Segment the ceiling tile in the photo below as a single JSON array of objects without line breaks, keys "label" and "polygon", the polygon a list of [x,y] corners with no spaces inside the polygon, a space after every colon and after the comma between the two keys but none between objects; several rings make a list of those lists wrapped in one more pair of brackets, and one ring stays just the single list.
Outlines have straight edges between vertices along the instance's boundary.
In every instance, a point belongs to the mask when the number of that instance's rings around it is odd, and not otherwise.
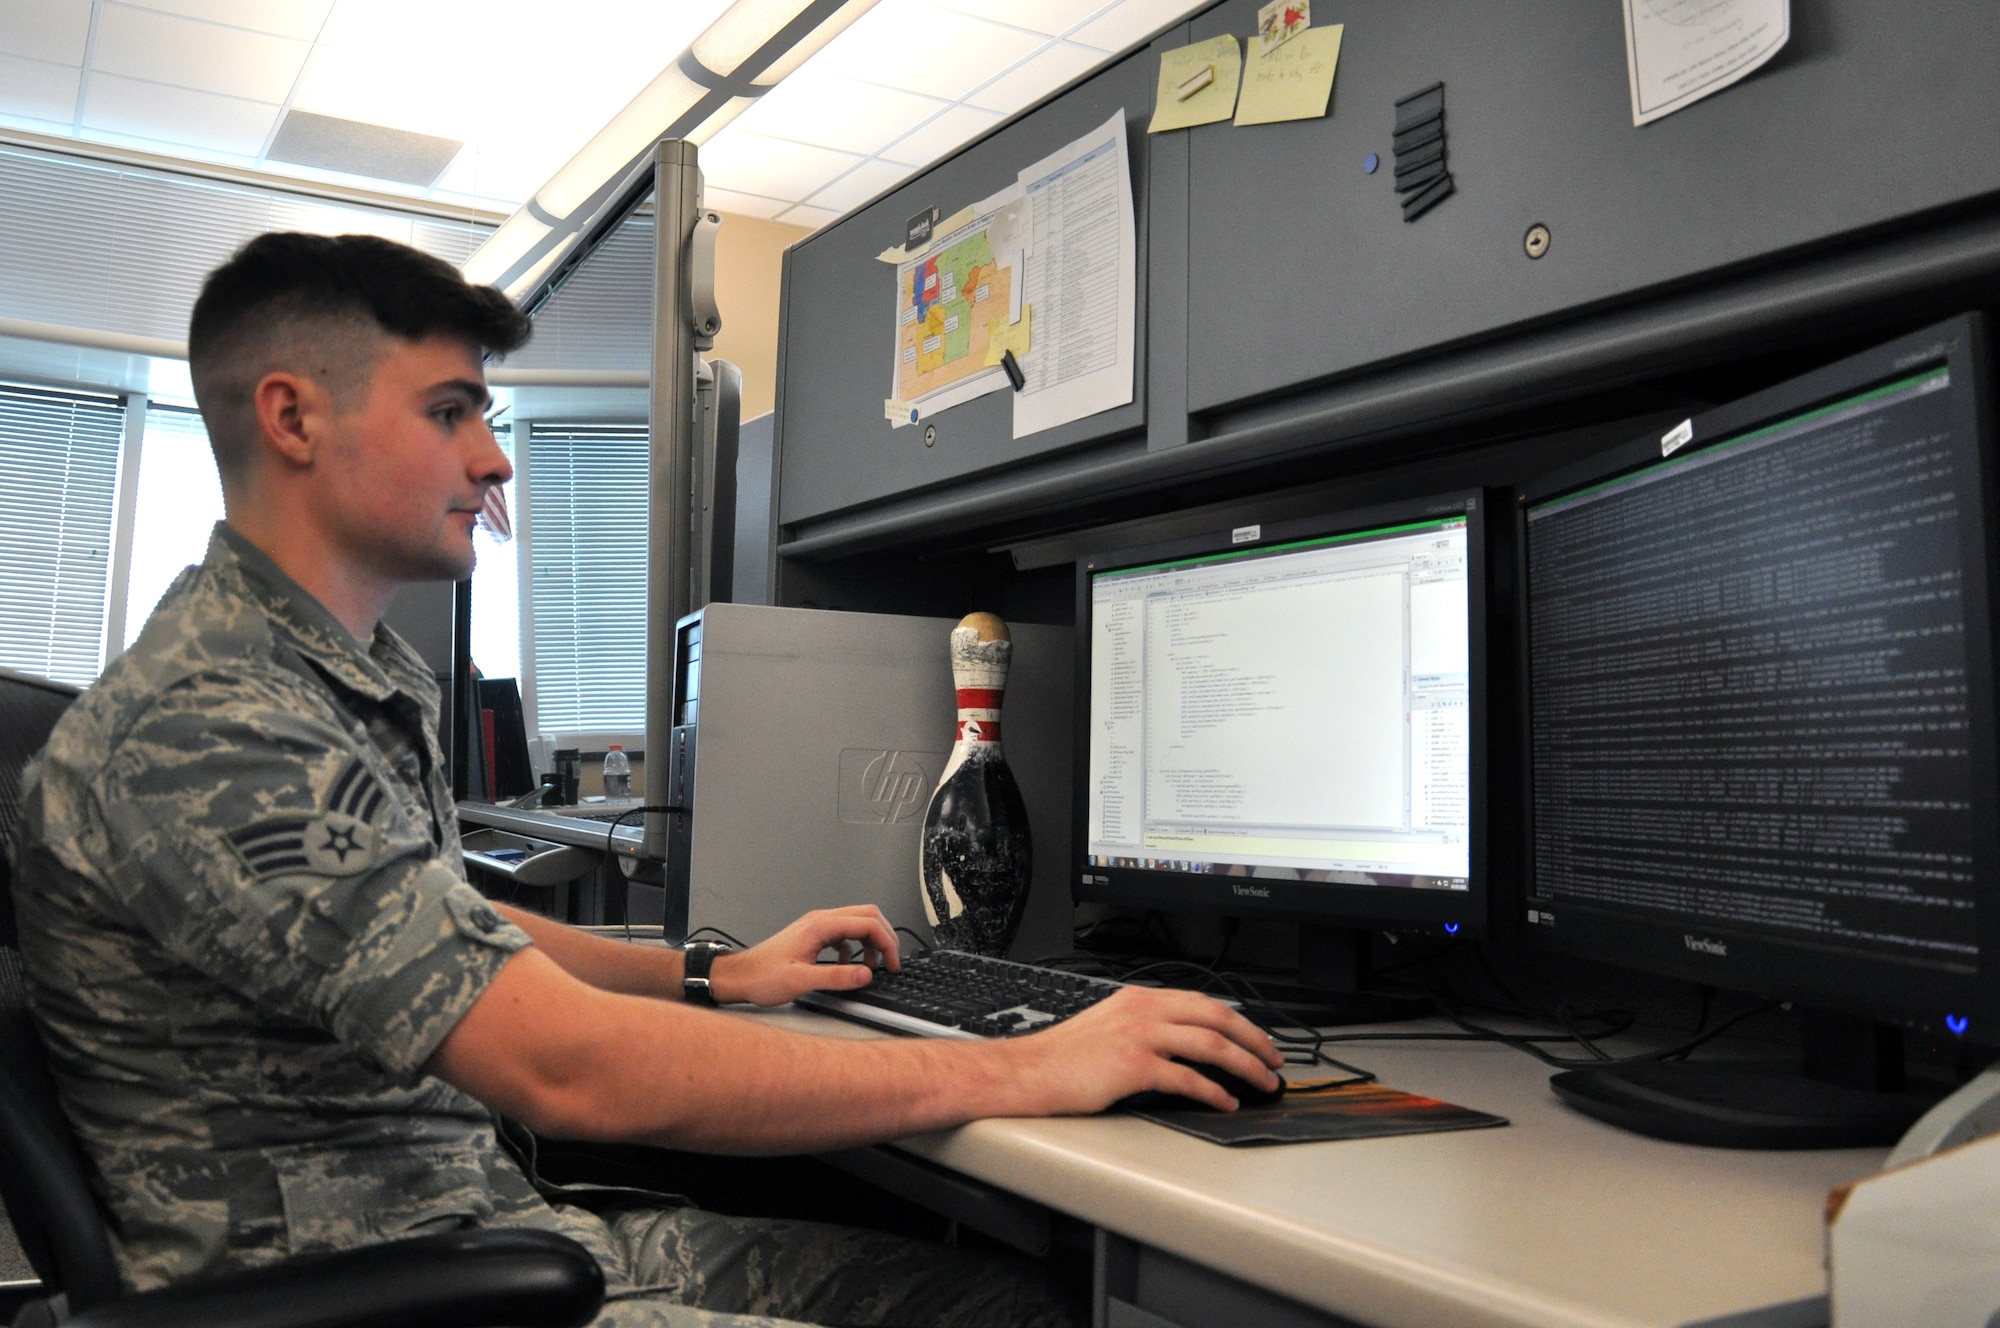
[{"label": "ceiling tile", "polygon": [[705,180],[719,188],[793,201],[808,197],[858,161],[857,156],[747,133],[719,136],[701,149],[699,161]]},{"label": "ceiling tile", "polygon": [[938,100],[803,68],[778,84],[717,137],[741,130],[850,152],[872,154],[944,107]]},{"label": "ceiling tile", "polygon": [[[442,4],[406,4],[391,0],[338,0],[317,37],[322,45],[359,48],[379,47],[398,30],[397,17],[401,15],[400,33],[410,46],[427,46],[450,38],[454,30],[463,26],[463,15],[457,6]],[[466,34],[476,40],[477,34]]]},{"label": "ceiling tile", "polygon": [[795,205],[782,201],[715,188],[704,181],[702,198],[704,206],[726,214],[769,220]]},{"label": "ceiling tile", "polygon": [[92,75],[87,86],[83,122],[86,127],[151,140],[249,156],[259,152],[276,119],[277,107],[195,91],[147,83],[101,73]]},{"label": "ceiling tile", "polygon": [[[340,46],[321,41],[307,62],[292,101],[293,108],[486,146],[493,161],[504,155],[539,163],[538,188],[657,75],[657,54],[586,62],[558,52],[537,51],[534,82],[545,93],[529,96],[520,81],[492,77],[493,65],[457,58],[441,69],[433,49],[422,40],[373,46]],[[521,59],[518,50],[499,63],[507,67]]]},{"label": "ceiling tile", "polygon": [[82,67],[87,43],[91,8],[90,0],[0,0],[0,53]]},{"label": "ceiling tile", "polygon": [[1118,6],[1068,35],[1068,40],[1113,52],[1123,51],[1173,22],[1204,6],[1206,0],[1123,0]]},{"label": "ceiling tile", "polygon": [[81,71],[55,64],[19,59],[0,53],[0,114],[33,118],[67,125],[73,120]]},{"label": "ceiling tile", "polygon": [[811,64],[822,70],[948,100],[955,100],[1046,44],[1038,35],[903,0],[884,0],[815,55]]},{"label": "ceiling tile", "polygon": [[435,183],[465,146],[461,141],[387,128],[343,118],[324,116],[295,108],[286,114],[265,151],[265,160],[425,188]]},{"label": "ceiling tile", "polygon": [[551,167],[540,156],[524,157],[519,154],[488,149],[479,144],[469,144],[438,179],[429,191],[432,195],[451,194],[466,198],[483,200],[489,206],[496,202],[509,209],[526,200],[561,166],[559,159]]},{"label": "ceiling tile", "polygon": [[834,209],[841,213],[850,211],[899,183],[911,174],[910,168],[883,160],[870,160],[813,195],[808,201],[813,206]]},{"label": "ceiling tile", "polygon": [[[292,108],[471,142],[485,115],[505,94],[499,89],[468,88],[447,71],[424,78],[424,65],[434,63],[421,45],[375,51],[318,43],[305,65],[291,99]],[[552,112],[561,114],[560,99],[553,99]]]},{"label": "ceiling tile", "polygon": [[138,7],[283,37],[311,41],[319,35],[336,0],[122,0]]},{"label": "ceiling tile", "polygon": [[826,209],[803,205],[797,205],[784,212],[778,219],[787,224],[816,230],[840,219],[845,214]]},{"label": "ceiling tile", "polygon": [[1057,36],[1113,7],[1104,0],[929,0],[934,5],[968,15],[1035,31],[1046,35]]},{"label": "ceiling tile", "polygon": [[[494,72],[521,70],[537,87],[595,95],[604,86],[618,91],[617,107],[623,106],[721,12],[730,0],[566,0],[559,10],[540,0],[339,0],[322,30],[320,46],[347,48],[373,56],[409,51],[427,81],[472,84],[505,82]],[[515,82],[509,90],[520,98],[523,84]]]},{"label": "ceiling tile", "polygon": [[967,99],[970,104],[1005,114],[1010,114],[1034,103],[1043,96],[1104,62],[1105,56],[1097,50],[1065,42],[1056,42],[1021,65],[982,88]]},{"label": "ceiling tile", "polygon": [[950,152],[997,123],[1002,118],[998,114],[968,106],[956,106],[881,152],[881,156],[888,160],[913,166],[924,166]]},{"label": "ceiling tile", "polygon": [[117,4],[107,4],[101,13],[93,55],[93,70],[255,101],[282,103],[290,94],[310,48],[308,44]]}]

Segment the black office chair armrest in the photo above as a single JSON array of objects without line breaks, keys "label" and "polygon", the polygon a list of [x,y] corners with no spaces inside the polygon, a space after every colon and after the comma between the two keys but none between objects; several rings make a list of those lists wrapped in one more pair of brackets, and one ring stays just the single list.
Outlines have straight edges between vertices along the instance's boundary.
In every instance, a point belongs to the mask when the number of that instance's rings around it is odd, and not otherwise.
[{"label": "black office chair armrest", "polygon": [[67,1320],[68,1328],[165,1328],[196,1324],[206,1328],[518,1328],[577,1328],[595,1317],[605,1298],[603,1271],[583,1247],[566,1237],[538,1230],[484,1229],[419,1237],[327,1255],[309,1256],[196,1284],[128,1296],[93,1307]]}]

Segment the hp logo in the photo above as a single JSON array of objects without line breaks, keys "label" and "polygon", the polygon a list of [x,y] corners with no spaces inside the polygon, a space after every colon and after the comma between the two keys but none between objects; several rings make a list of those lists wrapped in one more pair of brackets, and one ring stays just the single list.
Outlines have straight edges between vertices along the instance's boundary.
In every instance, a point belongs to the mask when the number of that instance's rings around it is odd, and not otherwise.
[{"label": "hp logo", "polygon": [[895,825],[918,821],[943,769],[945,754],[894,750],[845,749],[840,754],[839,787],[839,820],[855,824]]}]

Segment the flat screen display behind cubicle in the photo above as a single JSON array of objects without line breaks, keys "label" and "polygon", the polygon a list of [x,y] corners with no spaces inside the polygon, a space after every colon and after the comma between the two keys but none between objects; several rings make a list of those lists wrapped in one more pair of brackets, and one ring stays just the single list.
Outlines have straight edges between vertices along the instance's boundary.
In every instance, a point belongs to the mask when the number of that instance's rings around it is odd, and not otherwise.
[{"label": "flat screen display behind cubicle", "polygon": [[1487,896],[1484,835],[1485,507],[1477,492],[1090,556],[1078,562],[1078,674],[1076,899],[1280,918],[1337,928],[1395,927],[1468,936],[1484,934]]},{"label": "flat screen display behind cubicle", "polygon": [[[1808,1069],[1890,1088],[1901,1070],[1872,1020],[1989,1043],[2000,1040],[2000,876],[1992,604],[1994,460],[1985,324],[1969,315],[1848,359],[1522,488],[1524,696],[1531,819],[1526,919],[1533,940],[1570,953],[1858,1018],[1860,1058],[1840,1055],[1841,1021],[1806,1022]],[[1910,1104],[1840,1098],[1800,1079],[1734,1082],[1689,1062],[1560,1077],[1558,1089],[1597,1115],[1671,1137],[1775,1146],[1893,1139]]]}]

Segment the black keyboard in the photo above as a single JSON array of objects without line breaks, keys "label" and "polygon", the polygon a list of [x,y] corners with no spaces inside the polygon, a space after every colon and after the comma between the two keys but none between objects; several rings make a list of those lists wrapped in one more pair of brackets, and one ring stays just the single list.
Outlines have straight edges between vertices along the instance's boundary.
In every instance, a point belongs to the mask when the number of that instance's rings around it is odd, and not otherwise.
[{"label": "black keyboard", "polygon": [[953,950],[934,950],[903,956],[901,972],[878,971],[869,987],[850,991],[809,993],[798,998],[797,1004],[901,1032],[944,1038],[1008,1037],[1032,1032],[1073,1016],[1118,990],[1121,983]]}]

